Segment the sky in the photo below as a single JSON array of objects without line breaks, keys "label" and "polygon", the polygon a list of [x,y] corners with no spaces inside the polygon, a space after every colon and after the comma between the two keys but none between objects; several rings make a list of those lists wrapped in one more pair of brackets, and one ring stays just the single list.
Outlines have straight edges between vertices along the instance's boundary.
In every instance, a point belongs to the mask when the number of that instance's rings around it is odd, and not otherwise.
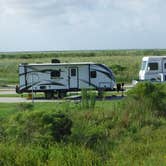
[{"label": "sky", "polygon": [[141,49],[162,48],[166,48],[166,0],[0,0],[0,52],[21,51],[33,51],[66,50],[92,50],[115,49]]}]

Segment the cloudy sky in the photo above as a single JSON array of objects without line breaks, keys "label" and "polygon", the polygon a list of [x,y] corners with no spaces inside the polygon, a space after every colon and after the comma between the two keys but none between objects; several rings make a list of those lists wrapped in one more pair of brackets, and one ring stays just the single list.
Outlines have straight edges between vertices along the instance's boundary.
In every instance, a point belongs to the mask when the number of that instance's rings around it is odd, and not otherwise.
[{"label": "cloudy sky", "polygon": [[67,50],[100,49],[122,49],[145,48],[166,48],[166,0],[0,0],[0,51],[26,51]]}]

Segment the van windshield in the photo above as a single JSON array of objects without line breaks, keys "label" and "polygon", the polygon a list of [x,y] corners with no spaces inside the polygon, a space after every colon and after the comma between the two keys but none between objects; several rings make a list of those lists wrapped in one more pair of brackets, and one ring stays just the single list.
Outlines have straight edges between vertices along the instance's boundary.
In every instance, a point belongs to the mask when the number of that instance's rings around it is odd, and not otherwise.
[{"label": "van windshield", "polygon": [[142,63],[141,70],[145,70],[146,68],[147,61],[143,61]]}]

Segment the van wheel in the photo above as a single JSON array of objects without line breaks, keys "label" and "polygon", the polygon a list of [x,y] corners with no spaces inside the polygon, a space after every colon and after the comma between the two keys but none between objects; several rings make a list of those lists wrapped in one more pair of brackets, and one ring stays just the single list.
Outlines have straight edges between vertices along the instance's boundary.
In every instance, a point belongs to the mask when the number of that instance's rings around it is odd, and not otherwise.
[{"label": "van wheel", "polygon": [[52,92],[45,92],[45,97],[46,99],[50,99],[54,98],[54,92],[50,91]]},{"label": "van wheel", "polygon": [[157,80],[155,78],[151,78],[152,83],[153,82]]}]

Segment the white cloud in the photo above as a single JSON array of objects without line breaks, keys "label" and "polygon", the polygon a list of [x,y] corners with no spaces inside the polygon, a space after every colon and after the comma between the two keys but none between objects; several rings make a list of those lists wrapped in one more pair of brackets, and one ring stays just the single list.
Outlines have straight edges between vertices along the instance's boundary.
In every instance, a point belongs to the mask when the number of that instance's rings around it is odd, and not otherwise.
[{"label": "white cloud", "polygon": [[[64,23],[75,24],[83,22],[84,23],[95,22],[100,24],[101,23],[110,21],[117,24],[119,20],[121,27],[124,21],[124,29],[128,23],[128,26],[134,26],[138,27],[140,23],[141,24],[150,23],[149,18],[154,17],[157,21],[161,18],[160,14],[162,10],[166,10],[163,8],[163,4],[165,4],[164,0],[46,0],[5,0],[1,0],[0,4],[1,8],[1,14],[3,17],[16,18],[28,21],[36,20],[45,21],[50,20],[54,21],[54,20],[58,21],[62,21],[58,23]],[[90,17],[90,22],[89,20]]]},{"label": "white cloud", "polygon": [[[91,48],[92,43],[93,49],[96,43],[96,49],[98,49],[100,44],[104,49],[104,45],[108,47],[110,42],[115,48],[115,42],[118,48],[125,43],[121,41],[121,36],[125,36],[130,41],[134,37],[139,39],[141,35],[148,36],[149,40],[156,32],[164,40],[163,36],[166,26],[165,18],[166,12],[166,0],[0,0],[0,33],[1,37],[0,41],[0,45],[3,44],[3,40],[5,37],[6,44],[8,40],[18,43],[17,36],[21,35],[22,41],[26,40],[26,44],[29,40],[29,47],[31,47],[29,36],[35,37],[33,41],[37,43],[37,38],[41,38],[39,42],[43,43],[43,48],[48,48],[45,41],[47,41],[49,45],[55,41],[57,48],[74,48],[80,45],[79,49],[84,46]],[[133,44],[133,41],[128,43],[128,47]],[[139,48],[139,42],[135,42]],[[104,43],[100,43],[101,38]],[[105,37],[107,40],[103,41]],[[71,39],[76,39],[71,41]],[[87,41],[91,43],[90,45]]]}]

